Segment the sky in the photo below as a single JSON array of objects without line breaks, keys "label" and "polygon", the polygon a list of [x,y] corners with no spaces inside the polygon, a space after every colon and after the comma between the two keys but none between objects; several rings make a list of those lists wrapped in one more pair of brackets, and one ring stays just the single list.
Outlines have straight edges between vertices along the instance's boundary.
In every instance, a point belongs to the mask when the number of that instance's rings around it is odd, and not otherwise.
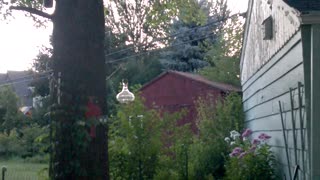
[{"label": "sky", "polygon": [[[40,48],[44,45],[45,46],[49,46],[49,37],[52,33],[52,24],[48,22],[47,27],[38,28],[34,27],[34,24],[31,18],[24,17],[23,13],[19,12],[15,12],[14,15],[15,19],[5,22],[0,20],[0,73],[4,73],[10,70],[26,70],[31,68],[32,62],[39,52]],[[229,0],[229,8],[232,9],[233,13],[243,12],[247,10],[248,0]]]}]

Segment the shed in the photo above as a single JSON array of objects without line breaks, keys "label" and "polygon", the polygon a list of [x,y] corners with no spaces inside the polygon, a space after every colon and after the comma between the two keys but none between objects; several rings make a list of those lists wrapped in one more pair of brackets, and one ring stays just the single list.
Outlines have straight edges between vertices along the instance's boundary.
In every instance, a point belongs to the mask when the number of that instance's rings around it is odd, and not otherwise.
[{"label": "shed", "polygon": [[196,109],[196,102],[200,97],[209,99],[215,102],[226,94],[230,92],[241,92],[240,88],[227,84],[210,81],[201,76],[195,74],[183,72],[173,71],[168,71],[163,73],[145,85],[140,89],[142,97],[146,98],[145,99],[145,103],[147,107],[155,109],[159,109],[160,111],[175,112],[185,109],[188,111],[187,115],[182,119],[178,121],[178,125],[182,125],[190,122],[193,132],[197,133],[196,118],[195,120],[197,114]]},{"label": "shed", "polygon": [[[243,102],[246,121],[246,126],[252,129],[255,136],[263,132],[273,136],[269,143],[276,154],[284,179],[291,179],[293,175],[295,167],[300,166],[299,175],[301,179],[320,179],[320,113],[319,109],[320,105],[320,50],[320,0],[249,0],[249,4],[248,8],[241,59],[241,80],[243,95]],[[281,118],[284,122],[284,131],[283,128]],[[288,158],[286,151],[288,149]],[[287,136],[284,138],[283,133]],[[289,145],[286,147],[285,142]]]}]

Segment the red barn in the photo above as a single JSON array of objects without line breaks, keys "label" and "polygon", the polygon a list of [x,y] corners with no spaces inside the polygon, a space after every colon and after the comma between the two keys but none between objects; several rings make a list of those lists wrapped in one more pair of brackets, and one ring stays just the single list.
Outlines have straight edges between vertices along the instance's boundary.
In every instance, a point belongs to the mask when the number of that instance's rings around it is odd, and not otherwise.
[{"label": "red barn", "polygon": [[161,109],[161,111],[165,111],[172,112],[179,111],[182,109],[188,109],[188,114],[184,118],[178,121],[178,125],[182,125],[186,123],[191,123],[192,129],[195,133],[197,129],[195,121],[197,114],[195,104],[199,97],[208,98],[210,94],[210,100],[215,101],[224,95],[230,92],[241,92],[240,88],[231,85],[210,81],[198,75],[184,72],[172,71],[168,71],[163,73],[150,82],[144,85],[141,89],[141,94],[145,99],[145,103],[147,107],[155,109]]}]

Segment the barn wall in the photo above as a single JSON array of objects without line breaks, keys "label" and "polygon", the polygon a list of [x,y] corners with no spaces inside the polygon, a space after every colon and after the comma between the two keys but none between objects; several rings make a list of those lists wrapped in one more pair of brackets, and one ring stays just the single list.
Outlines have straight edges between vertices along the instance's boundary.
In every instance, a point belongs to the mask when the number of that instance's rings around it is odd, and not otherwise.
[{"label": "barn wall", "polygon": [[[244,40],[244,44],[241,59],[241,79],[243,84],[247,81],[275,55],[300,28],[300,22],[297,16],[298,12],[296,11],[281,0],[250,0]],[[274,37],[270,40],[263,40],[264,36],[264,26],[262,25],[263,21],[270,16],[272,16],[274,29],[273,34]]]},{"label": "barn wall", "polygon": [[172,73],[167,73],[157,80],[148,85],[146,88],[142,89],[142,95],[146,100],[145,104],[150,108],[159,109],[171,112],[179,111],[184,108],[190,112],[185,116],[186,117],[177,122],[179,125],[187,123],[192,123],[192,131],[197,132],[195,120],[197,114],[195,104],[199,97],[205,97],[209,94],[212,101],[214,101],[221,96],[221,90],[212,87],[203,83]]},{"label": "barn wall", "polygon": [[[246,118],[245,125],[253,130],[253,136],[256,137],[263,132],[272,136],[269,142],[279,162],[279,166],[281,171],[281,175],[285,175],[287,180],[289,179],[288,166],[290,167],[293,174],[296,163],[294,153],[297,152],[297,163],[301,168],[308,169],[307,156],[308,147],[307,142],[304,93],[302,95],[302,106],[299,105],[298,82],[304,83],[303,61],[302,52],[301,34],[299,30],[278,53],[277,53],[243,85],[243,102]],[[287,159],[279,106],[279,101],[281,102],[283,110],[283,115],[285,127],[286,137],[288,143],[289,161],[289,165]],[[292,116],[296,126],[296,133],[297,145],[295,149],[294,145]],[[292,93],[294,98],[294,102],[293,111],[291,105],[289,88],[293,89]],[[300,107],[301,109],[302,121],[304,124],[301,132],[300,125]],[[305,157],[305,163],[303,166],[302,157],[303,153]],[[304,151],[302,151],[302,142],[306,143],[305,146]],[[301,179],[305,179],[302,174],[300,172]],[[301,88],[302,93],[305,89]],[[303,138],[301,139],[301,134],[302,132]]]}]

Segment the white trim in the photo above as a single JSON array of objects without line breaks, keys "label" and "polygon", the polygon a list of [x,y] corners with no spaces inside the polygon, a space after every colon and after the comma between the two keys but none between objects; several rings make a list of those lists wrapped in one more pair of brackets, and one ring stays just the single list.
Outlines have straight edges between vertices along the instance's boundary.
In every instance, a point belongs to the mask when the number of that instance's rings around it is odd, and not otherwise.
[{"label": "white trim", "polygon": [[242,69],[244,60],[244,56],[245,52],[244,50],[246,47],[247,37],[249,29],[250,24],[251,16],[253,5],[253,0],[249,0],[248,5],[247,16],[246,16],[247,18],[245,24],[245,30],[243,38],[242,49],[241,49],[240,66],[240,75],[242,75]]}]

